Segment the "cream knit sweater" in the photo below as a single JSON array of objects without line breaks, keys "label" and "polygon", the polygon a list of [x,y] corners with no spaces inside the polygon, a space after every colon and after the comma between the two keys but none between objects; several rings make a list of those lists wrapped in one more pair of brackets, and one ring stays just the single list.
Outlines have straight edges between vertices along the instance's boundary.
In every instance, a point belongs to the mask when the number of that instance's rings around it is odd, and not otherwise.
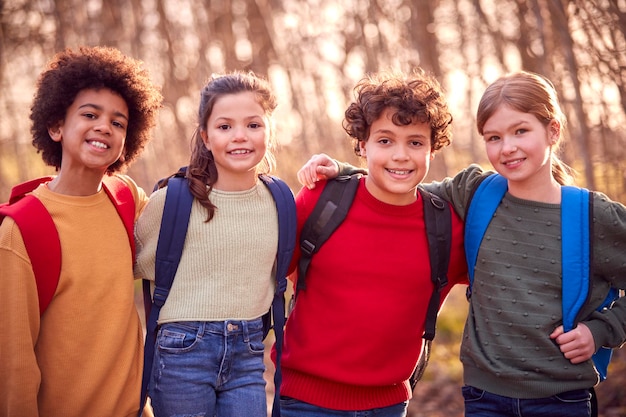
[{"label": "cream knit sweater", "polygon": [[[178,321],[197,321],[248,320],[260,317],[269,310],[275,287],[273,268],[277,250],[278,236],[278,223],[276,207],[270,192],[260,181],[254,188],[245,191],[227,192],[213,189],[209,197],[217,208],[214,218],[205,223],[207,212],[198,202],[194,201],[182,257],[168,298],[160,313],[159,324]],[[137,257],[135,272],[143,278],[154,279],[156,249],[167,187],[154,193],[136,225]]]}]

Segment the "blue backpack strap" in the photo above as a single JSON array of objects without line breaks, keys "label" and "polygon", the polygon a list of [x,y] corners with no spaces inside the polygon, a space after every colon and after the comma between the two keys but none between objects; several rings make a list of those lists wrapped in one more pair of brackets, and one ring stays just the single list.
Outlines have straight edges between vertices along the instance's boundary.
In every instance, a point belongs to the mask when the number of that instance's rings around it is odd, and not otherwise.
[{"label": "blue backpack strap", "polygon": [[471,289],[474,277],[474,269],[476,262],[479,249],[486,230],[496,210],[505,194],[508,189],[507,179],[498,174],[494,174],[484,178],[475,191],[469,202],[465,219],[465,239],[464,244],[469,276],[469,285],[467,291],[468,299],[471,295]]},{"label": "blue backpack strap", "polygon": [[[593,208],[592,193],[585,189],[571,186],[562,186],[562,222],[561,226],[562,240],[562,274],[563,278],[562,293],[563,325],[566,332],[575,328],[578,322],[578,314],[588,298],[592,265],[591,245]],[[601,381],[606,380],[608,367],[612,355],[612,348],[601,347],[592,357],[593,361]],[[599,311],[610,306],[619,296],[619,290],[611,288],[608,295],[598,310]],[[579,277],[573,280],[572,277]]]},{"label": "blue backpack strap", "polygon": [[[567,186],[561,186],[561,204],[562,266],[562,309],[564,330],[567,332],[575,328],[577,315],[587,299],[589,288],[590,265],[589,224],[589,191],[582,188]],[[577,277],[577,279],[565,279],[568,277]]]},{"label": "blue backpack strap", "polygon": [[286,320],[285,315],[285,302],[284,293],[287,287],[287,274],[295,246],[297,224],[295,203],[292,191],[283,181],[273,176],[261,175],[260,178],[269,189],[274,199],[278,214],[279,232],[276,271],[276,289],[272,303],[272,310],[273,327],[275,336],[276,368],[274,376],[275,393],[273,402],[272,417],[280,417],[280,406],[279,402],[282,377],[281,370],[281,362],[283,333]]},{"label": "blue backpack strap", "polygon": [[[144,364],[141,395],[141,412],[147,398],[147,389],[151,374],[156,339],[157,323],[160,310],[166,300],[173,282],[182,253],[187,232],[192,203],[194,198],[190,191],[187,179],[180,176],[170,177],[167,183],[167,192],[160,230],[156,253],[155,270],[155,288],[152,297],[152,302],[146,325],[146,337],[144,353]],[[146,288],[144,280],[144,295]]]},{"label": "blue backpack strap", "polygon": [[[607,377],[608,373],[608,366],[612,358],[613,349],[607,347],[602,346],[598,350],[592,357],[593,362],[598,373],[600,382],[604,381]],[[610,292],[602,306],[598,310],[608,307],[619,297],[619,292],[616,288],[611,288]]]}]

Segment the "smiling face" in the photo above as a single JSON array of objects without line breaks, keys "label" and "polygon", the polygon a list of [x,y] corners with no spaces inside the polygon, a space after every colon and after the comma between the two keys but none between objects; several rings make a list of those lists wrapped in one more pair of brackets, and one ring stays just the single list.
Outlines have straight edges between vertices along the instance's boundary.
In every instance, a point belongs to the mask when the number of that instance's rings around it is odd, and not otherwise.
[{"label": "smiling face", "polygon": [[483,136],[485,141],[488,158],[496,171],[509,180],[509,189],[538,190],[551,182],[551,160],[552,146],[557,142],[560,131],[560,125],[556,120],[552,120],[547,126],[540,122],[533,114],[517,111],[506,105],[501,105],[485,123],[483,129]]},{"label": "smiling face", "polygon": [[416,189],[428,173],[430,162],[434,157],[430,145],[431,129],[428,123],[415,123],[399,126],[391,122],[394,109],[388,108],[371,125],[368,140],[361,142],[362,155],[367,159],[368,173],[366,180],[366,186],[368,190],[375,198],[386,203],[396,205],[407,205],[416,201]]},{"label": "smiling face", "polygon": [[257,101],[254,92],[244,92],[235,94],[226,94],[216,100],[205,128],[201,133],[204,144],[212,153],[218,173],[218,179],[214,187],[223,190],[231,190],[246,189],[252,187],[256,181],[256,168],[265,156],[270,136],[270,122],[263,108]]},{"label": "smiling face", "polygon": [[67,110],[65,119],[49,129],[51,139],[62,144],[62,151],[61,172],[80,172],[91,171],[99,175],[105,172],[109,166],[118,160],[124,148],[129,118],[129,112],[125,100],[119,95],[111,90],[105,88],[97,90],[89,89],[80,91],[72,104]]}]

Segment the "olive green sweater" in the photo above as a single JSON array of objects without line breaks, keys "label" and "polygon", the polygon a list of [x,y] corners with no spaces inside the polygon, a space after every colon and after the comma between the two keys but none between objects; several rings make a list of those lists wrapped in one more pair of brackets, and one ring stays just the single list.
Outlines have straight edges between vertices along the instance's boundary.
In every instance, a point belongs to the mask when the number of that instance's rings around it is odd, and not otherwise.
[{"label": "olive green sweater", "polygon": [[[571,390],[592,387],[598,382],[598,376],[591,360],[575,365],[565,358],[549,335],[557,326],[562,325],[561,296],[561,204],[547,204],[515,198],[507,193],[500,204],[486,232],[478,253],[472,295],[461,348],[465,384],[504,396],[519,398],[540,398]],[[596,346],[618,347],[626,341],[626,297],[617,301],[612,308],[601,313],[595,311],[605,298],[611,285],[621,289],[626,288],[626,206],[610,201],[604,194],[596,193],[593,200],[594,223],[593,227],[592,282],[590,296],[581,311],[582,320],[592,332]],[[472,188],[484,173],[478,166],[473,165],[451,178],[424,187],[450,201],[463,219]]]}]

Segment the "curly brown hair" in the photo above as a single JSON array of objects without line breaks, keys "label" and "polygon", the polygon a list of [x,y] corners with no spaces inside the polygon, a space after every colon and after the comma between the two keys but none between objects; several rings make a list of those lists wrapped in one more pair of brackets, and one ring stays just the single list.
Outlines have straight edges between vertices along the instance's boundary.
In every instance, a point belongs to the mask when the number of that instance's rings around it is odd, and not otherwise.
[{"label": "curly brown hair", "polygon": [[418,122],[429,124],[431,129],[431,150],[436,151],[450,144],[452,140],[452,131],[451,124],[453,120],[439,82],[420,68],[415,68],[411,74],[384,71],[369,75],[358,82],[354,89],[355,101],[351,103],[345,113],[343,128],[352,139],[355,153],[360,156],[359,142],[368,140],[372,123],[378,119],[387,108],[395,109],[392,119],[393,123],[399,126],[407,125]]},{"label": "curly brown hair", "polygon": [[107,88],[120,95],[126,102],[129,112],[129,120],[124,150],[122,156],[107,169],[109,173],[119,171],[134,160],[151,138],[150,131],[155,126],[157,113],[162,104],[162,96],[159,88],[152,83],[147,72],[143,67],[142,62],[129,57],[114,48],[106,47],[81,47],[77,50],[68,49],[56,54],[39,77],[30,115],[32,123],[31,132],[33,137],[32,144],[41,153],[44,162],[59,169],[62,161],[62,144],[54,141],[49,136],[48,129],[66,118],[66,110],[71,106],[79,92],[86,89],[97,89]]}]

